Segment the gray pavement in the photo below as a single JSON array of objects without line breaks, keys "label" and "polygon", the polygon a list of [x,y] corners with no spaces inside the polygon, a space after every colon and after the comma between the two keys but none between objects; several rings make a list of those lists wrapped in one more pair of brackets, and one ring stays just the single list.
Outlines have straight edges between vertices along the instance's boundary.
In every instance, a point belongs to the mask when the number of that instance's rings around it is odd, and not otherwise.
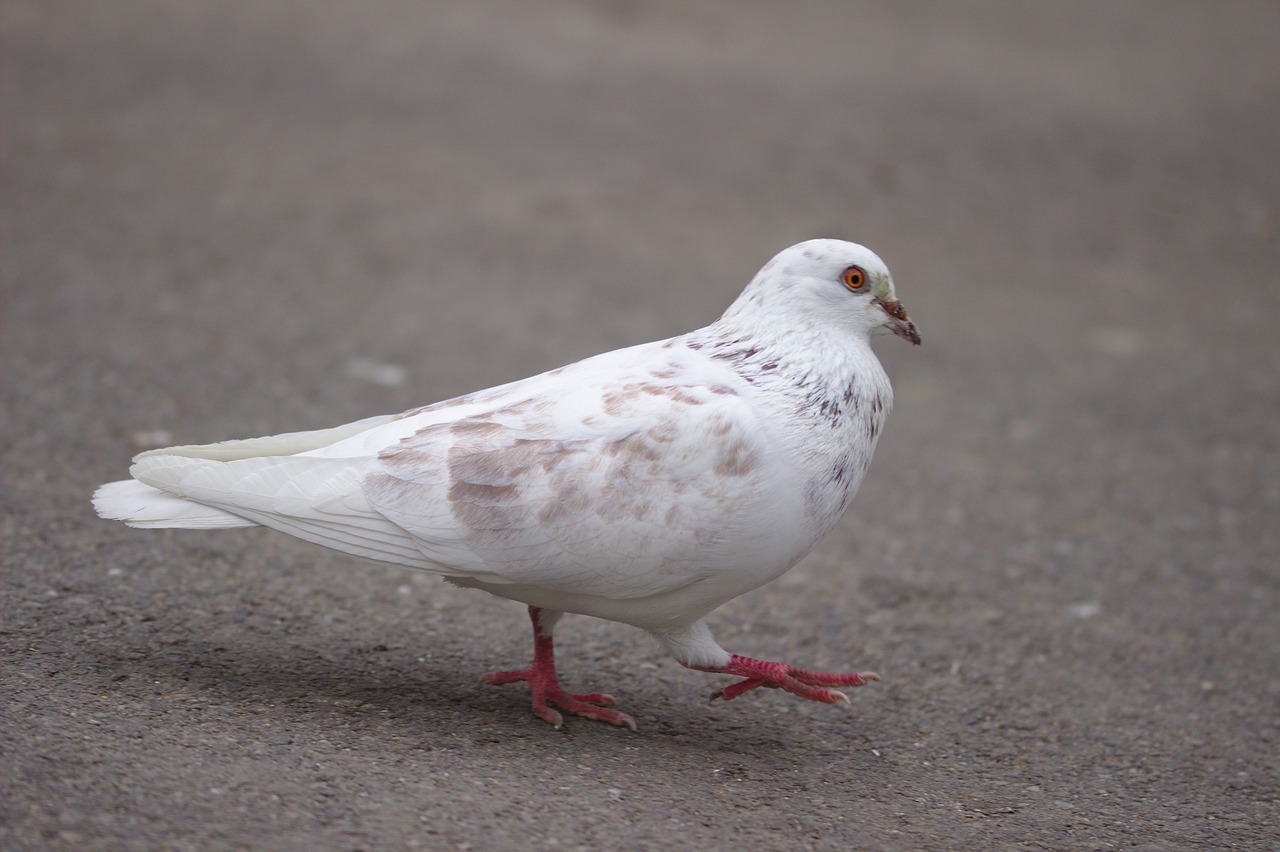
[{"label": "gray pavement", "polygon": [[[894,3],[193,3],[9,0],[0,16],[0,273],[3,277],[3,704],[0,841],[5,849],[676,849],[1275,848],[1279,846],[1280,308],[1280,5],[1268,2]],[[711,321],[774,251],[813,235],[864,241],[886,258],[926,345],[878,344],[899,399],[870,475],[843,524],[788,576],[714,613],[711,625],[730,650],[820,667],[876,669],[884,678],[838,708],[768,692],[713,706],[705,698],[723,679],[684,670],[633,629],[572,617],[560,629],[561,671],[570,688],[610,690],[641,725],[639,734],[574,719],[559,733],[530,716],[524,689],[475,687],[480,672],[523,663],[529,652],[522,607],[387,567],[364,565],[263,531],[143,533],[96,519],[87,498],[140,448],[330,425],[447,397]]]}]

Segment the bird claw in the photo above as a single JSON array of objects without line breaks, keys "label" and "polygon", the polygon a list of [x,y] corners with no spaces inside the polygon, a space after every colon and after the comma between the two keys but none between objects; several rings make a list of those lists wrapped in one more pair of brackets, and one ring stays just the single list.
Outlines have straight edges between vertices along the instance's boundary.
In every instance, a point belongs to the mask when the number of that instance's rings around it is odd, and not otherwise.
[{"label": "bird claw", "polygon": [[780,685],[755,678],[749,678],[715,690],[710,697],[711,703],[717,700],[730,701],[749,690],[761,687],[774,688]]},{"label": "bird claw", "polygon": [[[562,707],[571,714],[629,729],[634,732],[638,731],[636,724],[627,714],[592,704],[565,706],[561,701],[573,698],[567,694],[559,699],[546,699]],[[540,705],[535,704],[532,709],[533,714],[557,730],[562,730],[564,723],[564,717],[560,712],[545,704]]]},{"label": "bird claw", "polygon": [[547,615],[542,609],[530,606],[529,611],[534,633],[534,659],[528,668],[487,673],[479,678],[478,684],[500,685],[517,682],[527,682],[531,696],[531,709],[534,715],[559,730],[564,724],[563,714],[549,705],[554,705],[569,714],[580,716],[636,731],[636,723],[627,715],[611,708],[617,703],[612,695],[601,693],[586,693],[578,694],[565,692],[559,684],[555,669],[553,643],[551,632],[559,614]]},{"label": "bird claw", "polygon": [[554,729],[558,730],[562,729],[564,720],[562,714],[555,710],[549,707],[544,705],[540,707],[535,705],[532,709],[533,714],[538,718],[552,725]]},{"label": "bird claw", "polygon": [[610,708],[617,702],[611,695],[597,693],[585,694],[573,694],[557,689],[553,691],[546,691],[534,698],[533,713],[559,730],[562,726],[564,721],[561,713],[548,706],[554,704],[570,714],[630,729],[633,733],[638,729],[633,719],[626,714]]},{"label": "bird claw", "polygon": [[613,695],[602,693],[588,693],[578,694],[565,692],[556,682],[548,682],[547,675],[538,673],[530,669],[494,672],[483,675],[479,678],[477,685],[487,684],[500,685],[521,681],[528,682],[532,694],[532,713],[558,730],[564,726],[564,716],[550,705],[554,704],[569,714],[604,722],[637,731],[637,726],[633,719],[624,713],[611,709],[617,702]]},{"label": "bird claw", "polygon": [[723,700],[729,701],[752,689],[759,688],[781,688],[800,697],[824,703],[851,702],[846,693],[826,687],[841,686],[862,686],[869,682],[881,680],[879,675],[873,672],[842,674],[820,672],[796,668],[786,664],[761,661],[733,655],[729,664],[719,668],[699,668],[703,670],[742,676],[746,679],[712,691],[709,701]]}]

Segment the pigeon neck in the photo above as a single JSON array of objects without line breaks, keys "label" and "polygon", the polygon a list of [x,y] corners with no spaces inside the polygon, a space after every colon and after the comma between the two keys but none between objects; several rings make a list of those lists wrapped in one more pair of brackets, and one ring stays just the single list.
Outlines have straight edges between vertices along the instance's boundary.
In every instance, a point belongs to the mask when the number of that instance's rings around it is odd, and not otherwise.
[{"label": "pigeon neck", "polygon": [[689,345],[709,356],[725,362],[750,382],[759,386],[810,385],[816,383],[843,388],[858,374],[863,372],[868,361],[878,364],[865,335],[854,331],[842,334],[823,323],[779,317],[766,322],[746,311],[731,311],[715,323],[688,336]]}]

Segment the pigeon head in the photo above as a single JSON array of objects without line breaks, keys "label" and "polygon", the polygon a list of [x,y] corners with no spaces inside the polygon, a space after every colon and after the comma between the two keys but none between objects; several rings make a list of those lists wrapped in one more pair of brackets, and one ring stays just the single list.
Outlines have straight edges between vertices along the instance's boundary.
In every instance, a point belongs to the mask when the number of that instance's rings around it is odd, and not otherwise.
[{"label": "pigeon head", "polygon": [[882,260],[873,252],[861,245],[834,239],[816,239],[800,243],[782,251],[763,267],[725,317],[740,312],[762,311],[776,322],[779,317],[789,317],[799,322],[811,323],[815,321],[832,324],[846,331],[862,331],[867,334],[890,332],[919,345],[922,339],[895,293],[892,277]]}]

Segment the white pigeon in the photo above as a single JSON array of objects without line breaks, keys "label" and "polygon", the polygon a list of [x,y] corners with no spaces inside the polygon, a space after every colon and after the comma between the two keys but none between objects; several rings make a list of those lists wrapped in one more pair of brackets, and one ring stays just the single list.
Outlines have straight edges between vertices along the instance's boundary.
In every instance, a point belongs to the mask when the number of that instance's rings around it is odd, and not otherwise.
[{"label": "white pigeon", "polygon": [[773,580],[797,563],[845,512],[869,464],[892,400],[891,384],[870,346],[869,336],[884,329],[919,345],[919,333],[902,308],[886,266],[872,251],[854,243],[820,238],[789,247],[768,262],[718,321],[681,336],[613,351],[519,381],[394,415],[375,417],[330,429],[147,451],[134,458],[130,479],[102,485],[92,499],[99,515],[141,528],[231,529],[262,525],[354,556],[431,572],[455,584],[526,603],[533,623],[534,655],[529,668],[486,674],[483,683],[528,682],[535,715],[559,728],[565,712],[635,729],[608,694],[569,694],[557,683],[552,630],[565,611],[621,622],[649,631],[683,666],[743,678],[711,694],[728,701],[755,687],[781,688],[804,698],[829,703],[849,699],[835,688],[879,679],[874,673],[829,674],[731,654],[717,644],[702,617],[726,602]]}]

